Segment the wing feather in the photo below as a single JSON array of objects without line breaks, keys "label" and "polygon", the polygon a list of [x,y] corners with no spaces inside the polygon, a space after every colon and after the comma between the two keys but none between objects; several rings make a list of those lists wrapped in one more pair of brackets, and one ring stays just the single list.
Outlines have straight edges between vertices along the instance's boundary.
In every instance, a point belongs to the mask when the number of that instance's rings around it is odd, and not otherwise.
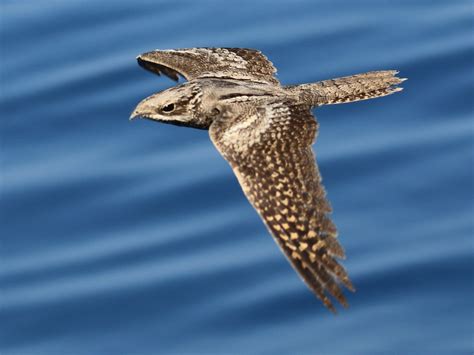
[{"label": "wing feather", "polygon": [[[228,118],[216,121],[211,125],[210,134],[212,141],[233,169],[247,197],[260,215],[280,247],[296,270],[309,287],[328,308],[336,311],[328,295],[332,296],[343,305],[348,305],[340,287],[340,283],[350,290],[354,290],[346,271],[336,258],[345,258],[344,250],[338,241],[336,228],[328,216],[331,211],[311,147],[317,133],[317,124],[308,106],[299,106],[289,103],[273,102],[254,108],[248,107],[241,110],[240,117]],[[248,124],[240,124],[247,119]]]},{"label": "wing feather", "polygon": [[249,80],[279,84],[278,80],[274,77],[276,70],[272,63],[258,50],[241,48],[190,48],[188,49],[166,50],[156,50],[142,54],[137,57],[138,64],[146,69],[159,75],[163,74],[174,80],[178,81],[178,74],[188,80],[204,77],[223,77],[244,80]]}]

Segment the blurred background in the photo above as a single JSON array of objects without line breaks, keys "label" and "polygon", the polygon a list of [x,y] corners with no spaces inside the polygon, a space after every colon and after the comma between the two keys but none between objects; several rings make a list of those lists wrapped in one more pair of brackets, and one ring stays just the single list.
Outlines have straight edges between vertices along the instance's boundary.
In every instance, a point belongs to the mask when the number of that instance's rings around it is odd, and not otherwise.
[{"label": "blurred background", "polygon": [[[1,39],[1,136],[0,353],[5,354],[353,354],[400,354],[473,353],[473,259],[473,161],[473,6],[471,1],[382,0],[344,1],[72,1],[2,0],[0,15]],[[140,120],[128,122],[131,111],[142,98],[174,85],[169,79],[151,74],[136,66],[135,56],[148,50],[200,46],[250,47],[262,50],[275,64],[282,84],[309,82],[373,70],[396,69],[409,78],[402,93],[380,99],[316,109],[321,135],[314,147],[347,257],[344,263],[358,291],[348,296],[351,307],[334,316],[317,301],[286,261],[242,193],[230,168],[210,143],[207,132]]]}]

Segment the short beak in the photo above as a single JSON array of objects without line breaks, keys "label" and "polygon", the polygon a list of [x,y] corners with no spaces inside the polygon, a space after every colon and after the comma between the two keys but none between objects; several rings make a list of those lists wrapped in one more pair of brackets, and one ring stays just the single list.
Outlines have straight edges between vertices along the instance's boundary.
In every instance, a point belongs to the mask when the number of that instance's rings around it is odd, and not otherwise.
[{"label": "short beak", "polygon": [[130,116],[129,120],[132,120],[141,117],[146,117],[151,114],[152,114],[152,111],[150,107],[146,104],[147,99],[145,99],[138,104]]},{"label": "short beak", "polygon": [[129,118],[130,121],[139,117],[140,117],[140,114],[138,110],[136,108],[132,113]]}]

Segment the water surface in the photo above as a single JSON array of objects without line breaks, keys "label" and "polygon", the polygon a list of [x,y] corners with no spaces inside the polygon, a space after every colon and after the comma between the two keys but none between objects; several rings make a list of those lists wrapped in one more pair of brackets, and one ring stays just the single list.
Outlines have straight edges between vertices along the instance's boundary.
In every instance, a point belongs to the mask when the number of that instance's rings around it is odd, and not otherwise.
[{"label": "water surface", "polygon": [[[473,9],[470,1],[256,1],[232,2],[202,1],[4,1],[1,6],[1,140],[0,353],[5,354],[396,354],[473,353],[473,147]],[[196,46],[236,46],[262,49],[277,66],[282,84],[309,82],[371,70],[398,69],[408,78],[404,92],[387,98],[317,109],[320,133],[315,149],[347,257],[345,264],[358,291],[348,296],[351,307],[335,316],[322,307],[295,274],[244,197],[228,165],[209,142],[207,132],[127,119],[137,101],[174,83],[146,72],[136,65],[135,55],[152,49]]]}]

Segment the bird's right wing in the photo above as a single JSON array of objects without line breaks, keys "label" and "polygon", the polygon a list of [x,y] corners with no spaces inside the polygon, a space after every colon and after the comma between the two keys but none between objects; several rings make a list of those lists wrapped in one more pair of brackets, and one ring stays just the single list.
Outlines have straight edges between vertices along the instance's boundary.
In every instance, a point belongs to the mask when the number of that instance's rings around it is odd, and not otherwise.
[{"label": "bird's right wing", "polygon": [[311,147],[317,131],[317,124],[308,106],[296,106],[279,102],[259,106],[242,117],[232,119],[233,123],[228,125],[229,117],[214,121],[210,128],[211,139],[219,151],[230,164],[246,196],[262,218],[278,244],[294,267],[309,287],[328,308],[336,311],[327,294],[332,296],[346,307],[347,303],[338,283],[344,284],[349,290],[354,289],[344,268],[337,262],[336,258],[344,258],[344,252],[337,239],[337,230],[327,215],[332,211],[327,200]]},{"label": "bird's right wing", "polygon": [[162,73],[174,80],[178,81],[178,74],[188,80],[205,77],[215,77],[259,81],[279,85],[278,81],[275,77],[276,70],[272,63],[259,50],[240,48],[187,48],[189,49],[166,50],[156,50],[142,54],[137,57],[138,64],[146,69],[159,75]]}]

